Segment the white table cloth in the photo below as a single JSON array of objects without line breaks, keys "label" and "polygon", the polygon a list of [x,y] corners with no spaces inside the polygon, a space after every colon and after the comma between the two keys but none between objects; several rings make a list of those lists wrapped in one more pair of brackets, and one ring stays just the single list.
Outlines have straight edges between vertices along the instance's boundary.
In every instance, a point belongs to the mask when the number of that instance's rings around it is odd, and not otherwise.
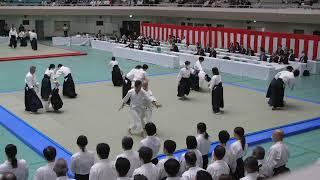
[{"label": "white table cloth", "polygon": [[0,44],[3,43],[8,43],[9,45],[9,37],[2,37],[1,35],[0,40]]}]

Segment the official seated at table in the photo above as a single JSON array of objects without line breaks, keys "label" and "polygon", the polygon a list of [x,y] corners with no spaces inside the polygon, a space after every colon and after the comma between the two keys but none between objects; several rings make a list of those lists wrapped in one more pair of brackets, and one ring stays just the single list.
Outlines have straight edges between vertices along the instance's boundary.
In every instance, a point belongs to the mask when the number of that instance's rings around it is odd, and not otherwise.
[{"label": "official seated at table", "polygon": [[179,52],[178,46],[174,43],[172,43],[172,48],[169,50],[175,52]]},{"label": "official seated at table", "polygon": [[240,52],[240,46],[239,42],[236,42],[235,45],[235,50],[236,52]]},{"label": "official seated at table", "polygon": [[197,53],[194,55],[206,56],[205,53],[204,49],[200,48],[198,48]]},{"label": "official seated at table", "polygon": [[295,61],[295,57],[296,57],[293,51],[293,49],[290,49],[289,52],[289,59],[288,57],[289,61]]},{"label": "official seated at table", "polygon": [[159,39],[155,39],[157,40],[153,41],[151,45],[154,46],[160,46],[160,42]]},{"label": "official seated at table", "polygon": [[213,48],[212,47],[209,55],[209,57],[211,57],[216,58],[217,54],[216,50]]},{"label": "official seated at table", "polygon": [[276,53],[277,55],[282,56],[280,55],[284,54],[284,50],[283,50],[281,45],[279,46],[278,47]]},{"label": "official seated at table", "polygon": [[289,62],[288,57],[284,54],[280,56],[279,64],[289,64]]},{"label": "official seated at table", "polygon": [[239,51],[240,54],[246,54],[247,52],[247,50],[243,47],[245,46],[241,45]]},{"label": "official seated at table", "polygon": [[139,40],[138,48],[139,50],[143,50],[143,46],[144,47],[141,40],[140,42]]},{"label": "official seated at table", "polygon": [[260,57],[260,61],[265,61],[266,62],[267,61],[267,57],[265,53],[266,52],[261,51]]},{"label": "official seated at table", "polygon": [[246,55],[251,56],[255,56],[254,50],[253,50],[249,47],[246,53]]},{"label": "official seated at table", "polygon": [[152,45],[153,41],[154,40],[150,37],[147,38],[147,43],[148,45]]},{"label": "official seated at table", "polygon": [[307,55],[306,55],[305,51],[302,51],[301,57],[299,58],[299,62],[303,63],[307,63],[308,59]]},{"label": "official seated at table", "polygon": [[125,44],[126,44],[128,39],[126,35],[124,33],[122,37],[121,40],[122,38],[122,43]]},{"label": "official seated at table", "polygon": [[233,43],[231,42],[228,49],[228,52],[233,53],[235,53],[235,47]]},{"label": "official seated at table", "polygon": [[269,60],[270,63],[278,63],[280,59],[280,58],[276,53],[275,51],[271,56]]},{"label": "official seated at table", "polygon": [[98,33],[96,34],[96,38],[100,40],[102,39],[103,35],[101,31],[102,30],[98,30]]},{"label": "official seated at table", "polygon": [[210,53],[211,51],[211,49],[208,43],[205,48],[205,53]]},{"label": "official seated at table", "polygon": [[125,46],[131,48],[132,48],[133,50],[134,46],[133,40],[131,40],[129,44],[130,45]]}]

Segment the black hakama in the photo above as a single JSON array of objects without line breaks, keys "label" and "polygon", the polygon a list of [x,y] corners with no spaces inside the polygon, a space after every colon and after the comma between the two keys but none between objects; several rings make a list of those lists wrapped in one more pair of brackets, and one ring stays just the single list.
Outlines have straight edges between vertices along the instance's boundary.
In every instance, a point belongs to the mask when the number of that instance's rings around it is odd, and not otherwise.
[{"label": "black hakama", "polygon": [[123,82],[122,74],[120,69],[118,65],[114,65],[112,72],[112,81],[114,86],[122,86]]},{"label": "black hakama", "polygon": [[25,90],[25,110],[28,111],[33,112],[37,112],[39,108],[40,109],[43,108],[42,102],[41,101],[37,95],[34,89],[30,89],[26,83]]},{"label": "black hakama", "polygon": [[[124,98],[127,94],[128,92],[131,88],[132,84],[131,80],[126,77],[125,78],[124,80],[123,78],[122,93],[122,98]],[[127,104],[130,104],[130,98],[127,102]]]},{"label": "black hakama", "polygon": [[27,45],[27,39],[25,37],[21,37],[20,40],[20,47],[26,47]]},{"label": "black hakama", "polygon": [[191,81],[190,83],[190,78],[182,78],[179,83],[178,90],[178,92],[177,96],[179,97],[183,97],[187,95],[189,95],[190,91]]},{"label": "black hakama", "polygon": [[10,43],[9,46],[15,48],[17,47],[17,43],[16,36],[15,35],[11,35],[10,39]]},{"label": "black hakama", "polygon": [[49,76],[46,74],[45,74],[42,80],[41,87],[41,97],[44,101],[48,101],[50,95],[52,90],[51,87],[51,85],[50,76]]},{"label": "black hakama", "polygon": [[220,84],[214,86],[212,92],[212,109],[214,113],[216,113],[220,112],[220,108],[223,108],[224,106],[223,89],[222,82],[218,83]]},{"label": "black hakama", "polygon": [[33,50],[37,50],[37,46],[38,48],[37,43],[37,39],[35,38],[34,37],[31,41],[31,46]]},{"label": "black hakama", "polygon": [[194,74],[192,74],[190,75],[191,87],[192,90],[196,91],[200,91],[199,80],[198,72]]},{"label": "black hakama", "polygon": [[277,79],[274,78],[271,82],[268,89],[266,97],[269,98],[269,105],[276,108],[277,107],[284,107],[284,100],[283,102],[284,96],[285,86],[283,80],[279,78]]},{"label": "black hakama", "polygon": [[235,169],[234,178],[236,180],[238,180],[244,177],[245,175],[244,162],[242,158],[238,158],[236,162],[237,162],[236,171]]},{"label": "black hakama", "polygon": [[52,91],[51,102],[51,104],[54,110],[57,111],[62,108],[63,104],[63,102],[59,94],[59,90],[58,88],[54,88]]},{"label": "black hakama", "polygon": [[75,91],[75,85],[71,74],[68,74],[68,75],[64,77],[63,90],[63,96],[66,96],[70,98],[73,98],[77,97],[77,93]]},{"label": "black hakama", "polygon": [[84,175],[76,174],[75,175],[75,180],[89,180],[89,174]]}]

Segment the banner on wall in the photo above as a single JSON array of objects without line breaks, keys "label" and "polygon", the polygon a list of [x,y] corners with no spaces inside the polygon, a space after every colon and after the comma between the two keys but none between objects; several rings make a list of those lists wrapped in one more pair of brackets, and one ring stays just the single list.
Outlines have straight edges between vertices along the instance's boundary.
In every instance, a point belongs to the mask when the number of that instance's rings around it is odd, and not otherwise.
[{"label": "banner on wall", "polygon": [[166,24],[141,23],[141,29],[144,36],[149,36],[155,39],[159,39],[161,41],[166,41],[170,35],[179,36],[180,38],[184,37],[189,44],[194,44],[198,42],[204,47],[208,44],[210,47],[221,48],[227,48],[231,42],[238,42],[246,48],[251,48],[256,52],[260,52],[260,47],[263,47],[269,55],[276,50],[280,45],[289,49],[293,49],[295,55],[299,56],[303,50],[307,54],[309,59],[315,59],[320,58],[320,48],[319,44],[320,38],[319,36],[311,35],[304,35],[284,33],[270,32],[265,32],[255,31],[243,29],[227,28],[219,27],[200,27],[186,26]]}]

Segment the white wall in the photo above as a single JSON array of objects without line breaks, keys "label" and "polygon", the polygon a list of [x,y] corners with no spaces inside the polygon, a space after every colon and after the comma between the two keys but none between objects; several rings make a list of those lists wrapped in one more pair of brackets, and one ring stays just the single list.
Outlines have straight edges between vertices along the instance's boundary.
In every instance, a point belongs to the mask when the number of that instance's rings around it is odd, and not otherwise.
[{"label": "white wall", "polygon": [[[248,24],[246,21],[233,21],[200,19],[175,18],[163,17],[135,17],[131,18],[122,16],[25,16],[1,16],[0,19],[4,19],[8,25],[13,24],[17,26],[22,23],[23,20],[29,20],[30,24],[29,26],[24,26],[28,29],[35,29],[35,20],[44,20],[44,34],[46,37],[55,36],[62,36],[63,34],[62,30],[58,31],[55,31],[54,24],[55,21],[70,21],[70,34],[76,34],[77,32],[81,32],[96,33],[100,28],[103,33],[109,34],[113,34],[115,32],[119,32],[119,30],[122,25],[122,21],[147,21],[156,23],[179,24],[183,22],[188,23],[197,23],[210,24],[214,27],[218,24],[223,24],[225,27],[242,28],[246,29],[248,25],[249,26],[255,27],[260,29],[263,28],[267,31],[281,32],[285,32],[292,33],[294,29],[300,29],[304,30],[305,34],[312,34],[312,32],[316,30],[320,31],[320,25],[304,24],[273,23],[259,22],[254,23],[252,22]],[[96,21],[104,21],[104,26],[96,26]]]}]

